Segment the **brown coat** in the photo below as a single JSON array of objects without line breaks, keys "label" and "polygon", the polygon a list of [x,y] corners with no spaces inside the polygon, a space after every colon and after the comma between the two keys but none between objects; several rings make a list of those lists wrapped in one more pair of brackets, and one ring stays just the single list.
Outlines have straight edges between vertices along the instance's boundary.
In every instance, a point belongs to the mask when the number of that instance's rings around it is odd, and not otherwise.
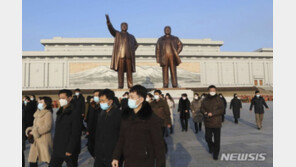
[{"label": "brown coat", "polygon": [[26,129],[26,135],[30,129],[31,130],[34,138],[34,143],[32,144],[31,145],[28,160],[28,162],[36,162],[38,157],[38,162],[45,162],[49,163],[50,162],[53,144],[52,141],[51,132],[53,120],[52,113],[48,110],[44,109],[46,110],[37,110],[34,115],[34,121],[33,126]]},{"label": "brown coat", "polygon": [[221,128],[222,126],[222,116],[224,112],[224,104],[222,100],[219,96],[216,95],[212,97],[209,95],[202,101],[201,108],[201,112],[206,115],[208,115],[204,113],[212,113],[212,116],[210,117],[205,116],[204,121],[205,127],[210,128]]},{"label": "brown coat", "polygon": [[[118,71],[120,57],[123,57],[122,53],[120,52],[121,48],[121,46],[120,44],[122,43],[121,38],[122,40],[121,35],[124,32],[120,32],[116,30],[115,30],[111,23],[108,23],[108,28],[111,34],[111,35],[115,37],[112,56],[110,69],[111,68],[113,70]],[[131,58],[132,66],[132,72],[136,72],[135,57],[135,52],[138,46],[138,44],[134,36],[126,32],[128,37],[128,50]],[[126,72],[126,69],[124,69],[124,72]]]},{"label": "brown coat", "polygon": [[[127,167],[165,167],[165,144],[164,139],[162,135],[161,124],[161,119],[154,114],[148,102],[144,101],[141,109],[135,114],[133,110],[127,108],[123,113],[122,118],[119,137],[117,144],[113,153],[113,159],[119,160],[123,154],[124,160],[124,166]],[[156,160],[156,166],[154,164]]]},{"label": "brown coat", "polygon": [[[165,51],[165,47],[164,42],[167,37],[163,36],[158,39],[156,47],[156,55],[157,63],[159,63],[161,67],[168,65],[168,59],[166,58]],[[179,39],[179,38],[172,35],[168,38],[171,38],[171,44],[175,58],[174,57],[175,63],[174,63],[177,67],[181,62],[181,58],[180,60],[179,54],[182,50],[183,46],[182,42]]]},{"label": "brown coat", "polygon": [[167,100],[161,99],[158,101],[155,100],[150,103],[152,109],[155,114],[156,115],[162,119],[163,121],[162,125],[165,127],[170,124],[171,124],[171,115],[169,107],[166,101]]},{"label": "brown coat", "polygon": [[194,99],[191,103],[191,108],[193,121],[199,123],[197,122],[202,122],[203,118],[203,113],[202,115],[200,108],[201,110],[201,106],[202,100],[200,97],[198,100]]}]

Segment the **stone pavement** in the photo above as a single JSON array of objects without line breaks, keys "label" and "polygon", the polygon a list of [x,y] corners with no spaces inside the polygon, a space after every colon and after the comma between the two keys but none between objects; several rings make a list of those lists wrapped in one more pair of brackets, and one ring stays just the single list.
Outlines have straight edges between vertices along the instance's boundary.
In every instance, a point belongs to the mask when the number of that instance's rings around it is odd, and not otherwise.
[{"label": "stone pavement", "polygon": [[[238,125],[233,123],[232,110],[231,112],[228,108],[221,132],[221,143],[220,156],[218,161],[214,161],[208,151],[206,142],[204,138],[204,128],[203,126],[202,131],[197,134],[193,133],[194,126],[191,118],[189,121],[189,127],[188,132],[182,132],[178,114],[175,112],[174,116],[175,120],[175,127],[174,134],[173,134],[165,139],[168,145],[168,153],[166,162],[168,167],[214,167],[218,166],[233,167],[268,167],[273,166],[273,106],[272,102],[268,102],[269,107],[270,109],[265,112],[263,123],[263,129],[259,131],[256,129],[254,112],[249,113],[249,103],[243,103],[243,108],[241,112],[241,118]],[[221,153],[266,153],[266,159],[263,161],[229,161],[221,160]],[[79,166],[84,167],[92,167],[94,161],[89,154],[85,146],[86,140],[83,136],[82,141],[82,151],[79,157]],[[29,149],[29,144],[27,144],[27,148],[25,154],[27,160]],[[42,164],[39,166],[46,166],[48,165]],[[229,108],[229,103],[227,107]]]}]

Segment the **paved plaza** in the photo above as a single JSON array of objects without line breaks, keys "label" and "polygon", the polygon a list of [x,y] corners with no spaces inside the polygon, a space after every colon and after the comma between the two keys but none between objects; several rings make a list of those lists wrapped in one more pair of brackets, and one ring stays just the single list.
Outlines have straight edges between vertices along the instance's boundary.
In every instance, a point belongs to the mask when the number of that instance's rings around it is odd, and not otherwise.
[{"label": "paved plaza", "polygon": [[[255,114],[249,112],[250,103],[243,103],[243,108],[241,112],[241,118],[238,125],[234,124],[233,121],[232,111],[228,109],[227,110],[226,118],[221,131],[221,142],[220,157],[222,153],[266,153],[266,159],[263,161],[227,161],[219,159],[218,161],[214,161],[208,151],[206,142],[204,138],[204,128],[203,126],[202,131],[197,134],[194,133],[194,126],[191,118],[189,121],[189,128],[188,132],[182,132],[179,117],[176,111],[174,115],[175,121],[175,133],[165,139],[168,145],[167,164],[168,167],[219,167],[223,166],[228,167],[268,167],[273,166],[273,106],[272,102],[267,102],[270,109],[265,112],[262,131],[257,130],[255,123]],[[79,157],[79,166],[85,167],[89,167],[93,166],[94,161],[88,152],[86,146],[87,140],[82,136],[82,151]],[[27,144],[25,155],[27,160],[29,149],[29,144]],[[45,163],[39,166],[47,166]],[[227,107],[229,109],[229,102]]]}]

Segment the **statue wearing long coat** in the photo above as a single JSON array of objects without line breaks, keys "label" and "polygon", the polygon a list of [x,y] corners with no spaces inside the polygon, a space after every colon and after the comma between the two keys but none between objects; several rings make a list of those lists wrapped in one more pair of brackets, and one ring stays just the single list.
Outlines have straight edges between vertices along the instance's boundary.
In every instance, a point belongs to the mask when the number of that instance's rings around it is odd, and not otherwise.
[{"label": "statue wearing long coat", "polygon": [[[138,44],[134,36],[130,34],[127,32],[120,32],[114,29],[114,28],[111,23],[108,23],[108,28],[113,37],[115,37],[114,40],[113,52],[112,55],[111,64],[110,68],[115,71],[118,71],[119,66],[119,62],[120,58],[125,56],[123,52],[121,52],[122,47],[124,46],[120,45],[123,43],[122,38],[122,34],[125,33],[127,34],[128,40],[128,46],[127,50],[132,62],[132,72],[136,72],[135,57],[135,52],[138,46]],[[126,72],[126,69],[124,69],[124,72]]]}]

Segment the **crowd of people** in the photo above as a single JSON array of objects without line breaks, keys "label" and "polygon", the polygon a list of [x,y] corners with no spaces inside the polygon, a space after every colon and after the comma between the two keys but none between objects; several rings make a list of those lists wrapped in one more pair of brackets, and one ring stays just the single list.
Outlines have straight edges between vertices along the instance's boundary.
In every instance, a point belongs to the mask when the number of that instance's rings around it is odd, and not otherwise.
[{"label": "crowd of people", "polygon": [[[168,93],[164,95],[161,90],[154,90],[153,94],[149,93],[146,88],[140,85],[136,85],[130,88],[129,92],[125,92],[122,97],[118,99],[113,91],[109,89],[99,90],[94,90],[92,96],[89,96],[85,99],[80,89],[74,90],[74,96],[71,90],[63,89],[58,92],[59,102],[59,107],[56,113],[56,121],[53,120],[52,98],[46,96],[40,97],[36,100],[34,95],[24,97],[22,107],[23,111],[23,167],[25,163],[24,149],[26,140],[30,143],[30,149],[28,159],[30,167],[38,166],[38,162],[45,162],[51,167],[60,167],[64,162],[70,167],[78,166],[78,159],[81,149],[81,136],[85,135],[87,139],[87,148],[90,154],[94,159],[94,167],[151,167],[155,166],[160,167],[165,167],[166,155],[168,148],[165,141],[165,137],[174,133],[174,110],[177,107],[172,96]],[[214,85],[208,86],[208,93],[199,94],[195,93],[192,101],[188,100],[188,95],[184,93],[180,97],[177,110],[180,116],[182,132],[188,132],[188,121],[191,113],[194,124],[195,133],[201,132],[204,121],[205,137],[208,146],[208,150],[214,160],[218,160],[220,149],[220,137],[222,124],[226,110],[226,101],[222,94],[217,94],[217,89]],[[262,128],[262,123],[264,112],[264,107],[269,109],[264,99],[260,96],[260,92],[256,91],[250,106],[250,112],[254,107],[257,126],[259,130]],[[242,108],[242,104],[236,93],[230,103],[230,109],[232,109],[234,118],[234,123],[237,124],[240,117],[240,111]],[[52,138],[52,131],[54,127],[54,134]]]}]

